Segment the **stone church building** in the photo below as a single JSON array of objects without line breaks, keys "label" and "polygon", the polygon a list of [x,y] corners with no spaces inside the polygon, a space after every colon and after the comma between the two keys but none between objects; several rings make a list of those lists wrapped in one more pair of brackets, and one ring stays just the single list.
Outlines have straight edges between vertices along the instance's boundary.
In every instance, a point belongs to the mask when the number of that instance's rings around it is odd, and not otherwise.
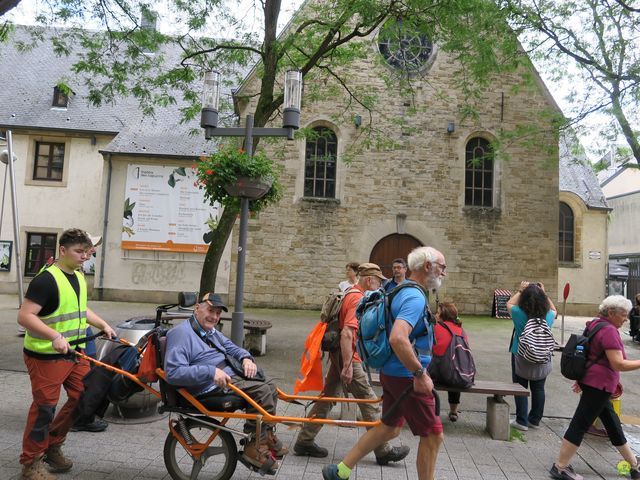
[{"label": "stone church building", "polygon": [[[365,39],[370,55],[339,72],[378,98],[371,113],[343,95],[327,95],[321,100],[312,100],[303,94],[301,128],[312,128],[318,136],[269,148],[272,154],[284,156],[284,198],[249,222],[245,295],[248,306],[317,308],[324,296],[342,280],[346,262],[377,262],[389,276],[392,258],[405,257],[414,246],[429,245],[443,251],[447,261],[447,277],[438,297],[455,301],[463,313],[489,314],[495,289],[514,289],[521,280],[542,281],[554,299],[558,281],[558,142],[547,116],[560,110],[535,71],[533,85],[524,85],[521,71],[495,77],[476,104],[478,118],[461,120],[458,112],[466,100],[452,79],[460,70],[452,57],[425,38],[406,35],[419,43],[403,51],[401,37],[385,37],[378,32]],[[545,132],[528,141],[503,143],[501,154],[493,154],[491,144],[501,132],[534,125]],[[371,125],[396,142],[394,148],[361,147],[370,114]],[[388,85],[384,79],[410,74],[411,93]],[[237,94],[239,98],[255,93],[257,78],[250,76]],[[240,102],[240,119],[252,111],[253,104]],[[314,89],[313,81],[305,79],[305,91]]]}]

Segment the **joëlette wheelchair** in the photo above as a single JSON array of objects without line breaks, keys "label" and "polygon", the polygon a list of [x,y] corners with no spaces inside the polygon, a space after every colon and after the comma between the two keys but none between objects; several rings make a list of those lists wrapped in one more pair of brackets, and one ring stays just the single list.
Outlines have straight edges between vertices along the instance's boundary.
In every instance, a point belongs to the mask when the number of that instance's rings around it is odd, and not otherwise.
[{"label": "jo\u00eblette wheelchair", "polygon": [[[374,422],[271,415],[252,399],[234,385],[228,384],[228,393],[219,395],[214,410],[208,409],[184,388],[173,386],[167,383],[165,374],[162,368],[167,337],[151,331],[143,347],[138,347],[141,358],[139,372],[134,374],[96,360],[79,352],[73,352],[78,356],[123,376],[138,386],[147,390],[161,399],[158,413],[169,413],[169,432],[165,441],[163,454],[166,468],[173,480],[226,480],[232,477],[239,460],[251,470],[263,474],[274,474],[275,470],[263,471],[244,460],[234,437],[240,437],[240,444],[244,443],[250,435],[227,425],[230,419],[252,419],[256,421],[258,438],[264,423],[273,424],[281,423],[290,425],[308,423],[319,423],[328,425],[373,427],[381,422]],[[379,403],[382,399],[362,399],[299,395],[290,395],[278,389],[279,400],[290,403],[311,402]],[[258,413],[241,412],[249,403]],[[158,380],[159,391],[149,384]],[[134,346],[123,340],[119,340],[130,346]]]}]

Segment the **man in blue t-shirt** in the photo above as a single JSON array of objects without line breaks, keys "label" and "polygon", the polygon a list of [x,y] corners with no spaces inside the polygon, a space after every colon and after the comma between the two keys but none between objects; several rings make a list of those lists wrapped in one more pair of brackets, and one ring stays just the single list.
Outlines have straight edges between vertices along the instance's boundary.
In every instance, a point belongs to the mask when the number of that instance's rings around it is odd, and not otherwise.
[{"label": "man in blue t-shirt", "polygon": [[[442,425],[436,411],[433,384],[426,368],[431,360],[431,350],[433,339],[433,330],[429,322],[431,316],[425,290],[439,289],[446,272],[445,256],[433,247],[418,247],[408,255],[408,265],[411,272],[409,279],[417,284],[416,288],[404,288],[397,293],[391,304],[391,313],[394,320],[389,340],[394,353],[381,369],[380,379],[383,389],[382,423],[366,432],[340,463],[325,466],[322,470],[324,480],[347,480],[356,463],[383,442],[388,441],[398,436],[405,419],[409,425],[413,434],[420,437],[417,455],[417,471],[419,480],[433,480],[438,452],[443,439]],[[398,401],[412,408],[392,408]]]}]

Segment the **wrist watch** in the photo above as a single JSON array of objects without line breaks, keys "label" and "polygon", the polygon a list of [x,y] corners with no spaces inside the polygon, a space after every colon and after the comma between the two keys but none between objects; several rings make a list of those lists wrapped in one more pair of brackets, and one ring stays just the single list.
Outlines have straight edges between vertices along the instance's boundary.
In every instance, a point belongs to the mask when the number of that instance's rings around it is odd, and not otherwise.
[{"label": "wrist watch", "polygon": [[420,378],[424,375],[425,371],[425,368],[423,367],[420,368],[412,372],[413,377],[416,378]]}]

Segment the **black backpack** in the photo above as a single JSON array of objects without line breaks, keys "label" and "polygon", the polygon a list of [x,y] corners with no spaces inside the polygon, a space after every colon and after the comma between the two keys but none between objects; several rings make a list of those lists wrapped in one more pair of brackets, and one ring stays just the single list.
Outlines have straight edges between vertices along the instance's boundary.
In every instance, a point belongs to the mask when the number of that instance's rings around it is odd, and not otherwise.
[{"label": "black backpack", "polygon": [[561,372],[563,376],[571,380],[580,381],[585,374],[589,365],[587,365],[590,346],[590,341],[600,329],[606,326],[606,322],[600,322],[589,331],[586,327],[581,335],[572,333],[562,351],[561,358]]},{"label": "black backpack", "polygon": [[466,389],[473,385],[476,372],[475,364],[468,344],[464,336],[464,330],[461,335],[457,335],[443,322],[438,323],[448,330],[452,337],[445,353],[441,356],[433,356],[429,365],[428,372],[434,383],[440,384],[446,386]]}]

